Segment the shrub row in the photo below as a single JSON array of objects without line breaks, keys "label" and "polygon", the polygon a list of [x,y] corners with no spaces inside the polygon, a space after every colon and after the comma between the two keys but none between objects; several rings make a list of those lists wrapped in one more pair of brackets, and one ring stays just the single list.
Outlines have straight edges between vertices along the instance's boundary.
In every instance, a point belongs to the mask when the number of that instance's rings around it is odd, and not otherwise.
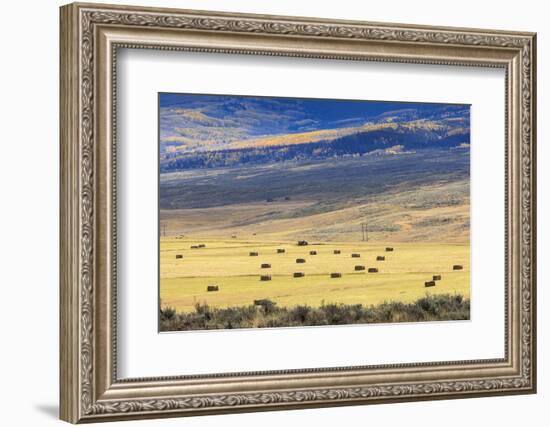
[{"label": "shrub row", "polygon": [[257,301],[255,305],[225,308],[213,308],[205,304],[196,304],[195,311],[186,313],[177,311],[172,308],[163,308],[160,312],[160,331],[175,331],[219,329],[306,326],[337,325],[354,324],[454,320],[467,320],[470,316],[470,301],[461,295],[446,295],[427,295],[413,303],[387,302],[374,306],[365,306],[361,304],[323,304],[319,307],[300,305],[292,307],[278,307],[275,302],[266,299]]}]

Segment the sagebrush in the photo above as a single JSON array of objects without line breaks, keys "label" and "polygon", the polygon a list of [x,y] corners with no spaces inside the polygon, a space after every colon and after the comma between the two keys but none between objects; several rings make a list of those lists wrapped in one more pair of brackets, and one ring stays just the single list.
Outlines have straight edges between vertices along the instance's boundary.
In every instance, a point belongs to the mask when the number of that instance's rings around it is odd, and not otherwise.
[{"label": "sagebrush", "polygon": [[194,312],[186,313],[180,313],[169,307],[161,308],[160,313],[160,331],[174,331],[249,328],[337,325],[379,323],[458,320],[468,320],[470,316],[470,300],[460,295],[446,295],[427,295],[412,303],[388,302],[373,306],[367,306],[360,304],[339,304],[333,303],[323,304],[319,307],[300,305],[292,307],[278,307],[274,301],[268,300],[262,300],[247,306],[223,308],[213,308],[205,304],[196,304]]}]

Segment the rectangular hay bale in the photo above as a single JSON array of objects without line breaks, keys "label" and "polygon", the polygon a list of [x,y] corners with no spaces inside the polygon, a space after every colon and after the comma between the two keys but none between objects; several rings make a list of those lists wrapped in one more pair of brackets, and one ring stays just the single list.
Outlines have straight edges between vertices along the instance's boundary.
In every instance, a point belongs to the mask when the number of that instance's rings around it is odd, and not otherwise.
[{"label": "rectangular hay bale", "polygon": [[261,275],[260,277],[260,281],[271,281],[271,276],[269,275]]},{"label": "rectangular hay bale", "polygon": [[296,278],[300,278],[305,276],[305,273],[301,272],[295,272],[294,274],[293,272],[293,277]]},{"label": "rectangular hay bale", "polygon": [[341,278],[342,276],[342,274],[340,273],[331,273],[330,276],[332,278]]},{"label": "rectangular hay bale", "polygon": [[435,282],[433,281],[428,281],[426,282],[425,283],[425,287],[431,287],[435,286]]}]

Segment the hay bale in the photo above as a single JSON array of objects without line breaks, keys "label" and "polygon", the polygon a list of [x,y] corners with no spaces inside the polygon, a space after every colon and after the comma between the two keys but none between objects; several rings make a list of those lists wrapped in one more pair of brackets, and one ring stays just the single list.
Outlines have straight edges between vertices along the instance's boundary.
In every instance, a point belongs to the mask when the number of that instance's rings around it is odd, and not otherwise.
[{"label": "hay bale", "polygon": [[260,281],[271,281],[271,276],[269,275],[261,275],[260,277]]},{"label": "hay bale", "polygon": [[386,247],[385,250],[387,252],[393,252],[394,248],[392,247]]},{"label": "hay bale", "polygon": [[265,263],[261,264],[261,267],[262,269],[271,268],[271,264],[270,264]]},{"label": "hay bale", "polygon": [[453,265],[453,270],[462,270],[463,268],[463,266],[461,265]]},{"label": "hay bale", "polygon": [[434,281],[441,280],[441,275],[433,275],[433,276],[432,280]]},{"label": "hay bale", "polygon": [[199,243],[198,248],[204,248],[207,246],[204,244],[200,244]]},{"label": "hay bale", "polygon": [[308,242],[304,240],[301,240],[297,242],[297,245],[300,246],[307,246],[308,244]]},{"label": "hay bale", "polygon": [[312,255],[317,255],[317,251],[310,251],[309,254]]},{"label": "hay bale", "polygon": [[180,254],[176,254],[176,259],[182,259],[183,257],[184,256]]},{"label": "hay bale", "polygon": [[285,253],[285,249],[277,249],[277,253]]},{"label": "hay bale", "polygon": [[368,273],[378,273],[378,268],[368,268]]},{"label": "hay bale", "polygon": [[258,256],[258,252],[251,252],[250,251],[249,256]]},{"label": "hay bale", "polygon": [[431,287],[435,286],[435,281],[429,281],[425,282],[425,287]]},{"label": "hay bale", "polygon": [[342,276],[342,274],[340,273],[331,273],[330,276],[332,278],[341,278]]},{"label": "hay bale", "polygon": [[305,259],[299,258],[297,260],[296,258],[296,263],[305,263],[306,261]]},{"label": "hay bale", "polygon": [[353,258],[360,258],[360,254],[356,253],[352,253],[351,256]]},{"label": "hay bale", "polygon": [[385,256],[377,256],[376,260],[379,261],[385,261]]},{"label": "hay bale", "polygon": [[254,300],[254,305],[260,307],[267,313],[272,311],[276,305],[276,302],[272,301],[268,299],[261,299],[257,300]]},{"label": "hay bale", "polygon": [[219,291],[219,287],[216,285],[210,285],[208,286],[207,287],[207,292],[214,292]]},{"label": "hay bale", "polygon": [[333,253],[336,254],[341,254],[341,251],[339,250],[334,250]]},{"label": "hay bale", "polygon": [[200,248],[196,245],[193,245],[189,248],[193,249],[197,249]]},{"label": "hay bale", "polygon": [[365,270],[365,266],[361,265],[357,265],[354,267],[355,271],[363,271]]},{"label": "hay bale", "polygon": [[305,273],[301,272],[295,272],[294,274],[293,272],[293,277],[296,278],[300,278],[305,276]]}]

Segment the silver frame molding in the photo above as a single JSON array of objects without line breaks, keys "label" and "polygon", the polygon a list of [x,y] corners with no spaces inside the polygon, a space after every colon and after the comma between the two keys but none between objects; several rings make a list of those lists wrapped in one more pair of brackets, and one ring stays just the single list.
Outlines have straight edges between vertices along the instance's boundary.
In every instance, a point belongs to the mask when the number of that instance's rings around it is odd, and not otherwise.
[{"label": "silver frame molding", "polygon": [[[300,408],[529,393],[536,392],[536,144],[535,88],[536,35],[532,33],[345,21],[76,3],[61,7],[60,66],[61,210],[60,227],[60,418],[71,423]],[[343,367],[163,378],[117,379],[116,363],[116,61],[118,48],[171,50],[351,60],[496,67],[505,69],[507,78],[503,94],[506,100],[506,202],[505,218],[506,264],[504,291],[506,296],[504,359],[394,365]]]}]

